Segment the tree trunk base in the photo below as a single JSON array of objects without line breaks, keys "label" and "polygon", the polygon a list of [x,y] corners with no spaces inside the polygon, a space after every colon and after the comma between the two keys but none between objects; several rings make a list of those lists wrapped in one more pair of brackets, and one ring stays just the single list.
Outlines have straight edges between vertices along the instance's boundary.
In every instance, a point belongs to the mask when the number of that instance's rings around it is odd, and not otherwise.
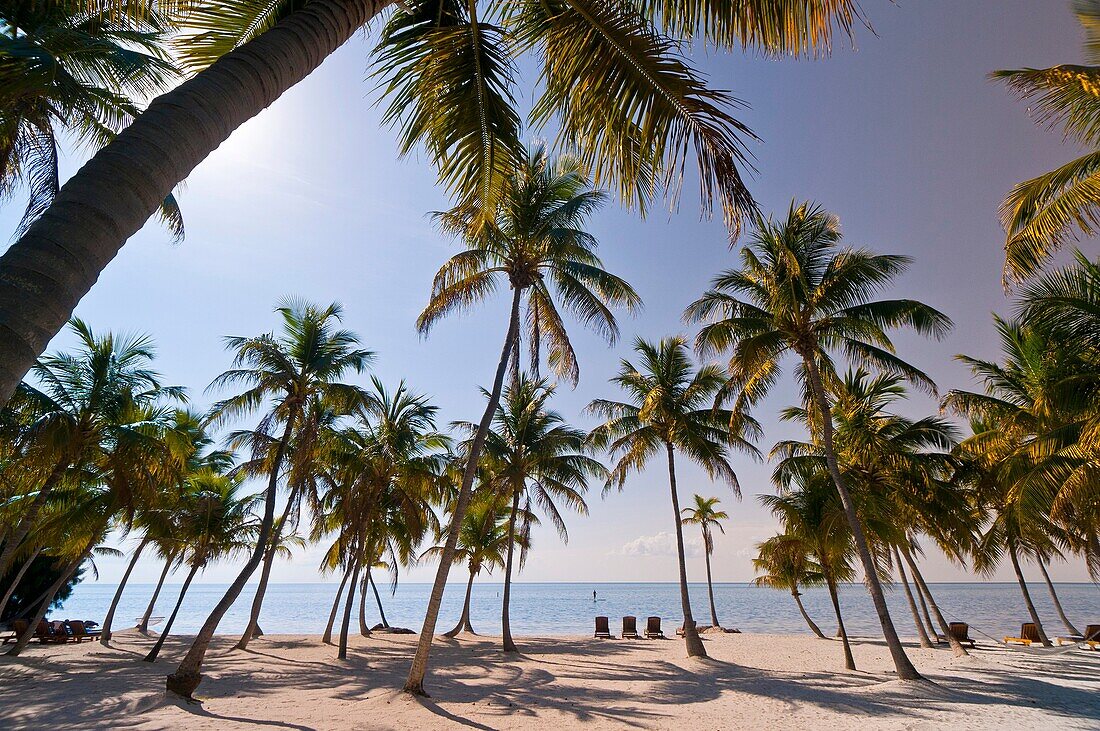
[{"label": "tree trunk base", "polygon": [[417,697],[430,698],[431,696],[424,690],[423,683],[406,683],[402,690],[404,692]]},{"label": "tree trunk base", "polygon": [[197,672],[193,672],[185,673],[177,672],[166,676],[166,690],[189,700],[193,699],[193,694],[201,682],[202,678],[201,674]]},{"label": "tree trunk base", "polygon": [[694,626],[689,629],[685,627],[684,638],[688,657],[701,657],[705,658],[709,656],[699,635]]}]

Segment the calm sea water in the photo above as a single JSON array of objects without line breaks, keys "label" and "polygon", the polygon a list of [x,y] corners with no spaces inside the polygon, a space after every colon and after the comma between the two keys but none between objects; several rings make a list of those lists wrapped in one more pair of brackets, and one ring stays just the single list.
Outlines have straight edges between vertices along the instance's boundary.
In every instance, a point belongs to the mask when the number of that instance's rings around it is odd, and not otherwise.
[{"label": "calm sea water", "polygon": [[[591,633],[595,614],[611,616],[613,631],[622,615],[663,616],[667,631],[678,626],[681,615],[678,585],[671,583],[518,583],[513,586],[511,620],[514,634],[547,636]],[[1016,630],[1028,618],[1018,585],[1011,583],[943,583],[930,586],[948,621],[968,621],[973,631],[1000,637]],[[782,633],[808,631],[789,593],[741,584],[716,584],[714,588],[719,620],[725,627],[736,627],[744,631]],[[324,630],[337,586],[333,584],[271,584],[261,614],[261,627],[268,633],[319,634]],[[425,583],[401,584],[394,595],[381,586],[384,610],[391,625],[419,629],[431,586]],[[87,583],[78,586],[64,607],[51,613],[53,618],[103,619],[116,587],[112,585]],[[1076,584],[1057,584],[1058,594],[1070,619],[1082,630],[1086,624],[1100,623],[1100,587],[1090,583]],[[173,633],[195,633],[227,585],[193,584],[178,616]],[[846,626],[851,635],[872,635],[880,633],[870,600],[862,585],[842,586],[841,600]],[[486,583],[473,586],[472,619],[475,630],[486,635],[500,633],[500,584]],[[127,587],[116,615],[115,629],[132,626],[152,595],[153,585],[135,584]],[[836,630],[827,593],[820,589],[805,589],[803,599],[808,611],[827,634]],[[249,586],[221,623],[219,633],[241,632],[245,626],[255,587]],[[906,637],[915,635],[905,596],[899,584],[887,593],[897,630]],[[448,585],[438,629],[446,632],[458,619],[465,584]],[[1064,634],[1044,584],[1029,586],[1041,616],[1052,634]],[[693,612],[699,624],[710,624],[705,584],[692,584],[691,593]],[[165,585],[154,615],[169,615],[180,585]],[[367,622],[372,625],[379,620],[373,597],[368,593]]]}]

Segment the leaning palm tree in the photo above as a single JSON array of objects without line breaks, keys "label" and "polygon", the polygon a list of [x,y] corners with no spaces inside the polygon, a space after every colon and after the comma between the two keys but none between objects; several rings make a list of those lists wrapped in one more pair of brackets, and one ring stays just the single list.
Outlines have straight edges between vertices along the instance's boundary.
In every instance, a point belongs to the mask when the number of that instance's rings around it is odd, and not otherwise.
[{"label": "leaning palm tree", "polygon": [[[536,151],[519,167],[510,170],[503,184],[505,192],[488,219],[476,207],[464,206],[436,216],[444,228],[460,237],[468,248],[447,261],[434,278],[430,301],[418,319],[418,329],[425,334],[442,318],[455,311],[472,308],[506,283],[512,291],[509,325],[486,408],[463,456],[465,465],[447,538],[429,601],[417,650],[405,688],[412,693],[422,695],[428,657],[447,578],[486,437],[500,400],[507,366],[520,339],[520,307],[525,295],[536,304],[545,331],[558,333],[550,337],[551,355],[558,352],[558,363],[575,375],[572,353],[558,311],[562,309],[603,336],[612,345],[618,337],[618,326],[610,308],[618,305],[631,310],[641,302],[629,284],[605,270],[595,250],[599,242],[583,228],[599,200],[578,168],[569,162],[560,167]],[[539,342],[542,335],[532,334],[531,343]]]},{"label": "leaning palm tree", "polygon": [[684,635],[688,656],[707,657],[706,651],[696,629],[689,598],[680,505],[677,489],[675,458],[677,451],[701,466],[711,478],[725,481],[739,497],[741,488],[729,459],[731,449],[739,449],[754,456],[759,454],[733,425],[751,429],[756,424],[747,416],[734,420],[730,411],[714,407],[714,402],[728,376],[713,364],[694,368],[686,342],[680,337],[668,337],[655,344],[640,338],[635,341],[634,350],[641,359],[638,366],[622,359],[619,373],[610,380],[624,390],[631,401],[625,402],[597,399],[589,404],[588,411],[606,420],[589,435],[593,446],[610,451],[615,462],[605,486],[605,495],[613,486],[622,489],[630,472],[642,470],[650,459],[663,450],[666,456],[676,536]]},{"label": "leaning palm tree", "polygon": [[[502,606],[502,641],[504,652],[517,652],[510,628],[510,600],[516,545],[520,546],[519,566],[523,565],[530,546],[531,516],[535,507],[547,516],[564,542],[568,542],[568,532],[559,507],[559,503],[582,515],[587,515],[587,505],[584,499],[589,478],[607,479],[608,473],[604,466],[586,454],[586,433],[567,424],[559,413],[547,407],[555,389],[542,380],[535,381],[522,377],[506,389],[485,442],[484,454],[490,476],[489,487],[510,504]],[[461,424],[468,433],[473,431],[473,424]]]},{"label": "leaning palm tree", "polygon": [[684,525],[699,525],[703,540],[711,618],[712,626],[720,627],[717,617],[712,581],[711,562],[710,558],[714,549],[713,529],[716,528],[724,534],[724,528],[720,521],[728,519],[728,515],[725,511],[715,510],[720,500],[716,497],[704,498],[698,494],[694,494],[695,503],[693,507],[684,508],[680,511],[683,516],[680,522]]},{"label": "leaning palm tree", "polygon": [[1006,286],[1034,275],[1067,243],[1079,237],[1091,238],[1100,232],[1100,148],[1100,135],[1095,120],[1100,111],[1100,95],[1096,92],[1100,77],[1100,0],[1072,0],[1072,6],[1086,34],[1084,49],[1086,65],[1066,64],[1044,69],[1027,68],[995,71],[990,77],[1005,82],[1011,91],[1030,105],[1028,110],[1042,124],[1059,129],[1065,138],[1089,149],[1087,153],[1054,170],[1017,184],[1006,196],[1001,205],[1001,219],[1006,232],[1004,278]]},{"label": "leaning palm tree", "polygon": [[824,382],[832,369],[832,351],[842,349],[847,357],[877,370],[897,374],[931,390],[935,386],[926,375],[895,355],[887,330],[905,326],[927,335],[942,337],[951,325],[949,317],[913,299],[874,300],[874,295],[908,267],[909,257],[876,254],[860,249],[841,249],[839,219],[814,204],[792,203],[784,219],[756,217],[755,228],[741,253],[742,267],[721,272],[712,282],[712,288],[685,310],[687,320],[706,323],[695,341],[701,353],[729,351],[732,386],[739,390],[737,408],[757,402],[779,378],[781,358],[789,353],[799,357],[799,374],[817,417],[829,472],[842,501],[875,608],[900,679],[921,678],[901,645],[891,620],[874,561],[834,450],[831,406]]},{"label": "leaning palm tree", "polygon": [[782,533],[757,544],[758,555],[753,560],[753,567],[760,575],[752,580],[755,585],[790,591],[803,618],[813,633],[821,639],[827,639],[816,623],[812,620],[801,601],[800,587],[820,585],[824,583],[824,577],[820,567],[814,560],[810,546],[802,537],[788,533]]},{"label": "leaning palm tree", "polygon": [[[184,24],[195,33],[180,44],[184,66],[196,76],[151,102],[145,113],[69,180],[43,215],[0,259],[0,319],[7,324],[7,337],[0,339],[0,403],[4,402],[109,262],[178,183],[239,127],[308,75],[371,20],[391,12],[376,55],[392,108],[387,120],[400,126],[403,152],[421,143],[458,199],[492,198],[494,178],[507,168],[520,136],[512,52],[534,52],[543,68],[540,100],[532,108],[532,123],[560,128],[562,146],[573,146],[602,179],[641,206],[655,193],[655,170],[674,192],[690,152],[695,150],[705,210],[715,198],[731,217],[752,206],[742,181],[742,141],[752,135],[730,112],[737,102],[730,94],[709,88],[682,53],[680,41],[693,37],[724,50],[739,48],[774,55],[811,56],[828,52],[835,35],[848,33],[860,17],[857,0],[815,0],[733,4],[713,0],[618,2],[614,0],[507,1],[495,5],[447,0],[325,0],[277,4],[218,0],[189,4]],[[70,256],[54,256],[58,245],[69,248]]]},{"label": "leaning palm tree", "polygon": [[263,433],[281,426],[280,435],[267,453],[268,464],[263,516],[253,551],[244,567],[211,612],[176,672],[168,676],[167,687],[171,691],[188,698],[201,681],[202,663],[216,628],[264,557],[272,534],[277,489],[284,472],[287,453],[296,434],[313,429],[310,417],[324,411],[315,407],[315,403],[322,400],[349,408],[360,399],[361,390],[338,380],[350,372],[362,372],[372,360],[374,354],[361,348],[356,334],[338,327],[343,309],[336,303],[321,307],[295,300],[285,300],[276,310],[283,323],[282,334],[226,338],[227,347],[235,351],[234,367],[214,379],[211,388],[245,387],[243,391],[215,404],[208,419],[212,427],[269,406],[262,419]]}]

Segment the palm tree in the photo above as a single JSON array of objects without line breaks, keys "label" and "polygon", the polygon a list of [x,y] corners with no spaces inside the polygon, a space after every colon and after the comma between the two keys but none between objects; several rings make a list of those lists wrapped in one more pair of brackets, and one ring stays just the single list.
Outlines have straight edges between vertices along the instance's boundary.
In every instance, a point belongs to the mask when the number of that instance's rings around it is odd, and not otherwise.
[{"label": "palm tree", "polygon": [[799,587],[820,585],[824,583],[824,576],[819,565],[812,559],[812,550],[808,543],[799,536],[788,533],[782,533],[757,544],[758,555],[753,560],[754,570],[763,573],[752,581],[755,585],[790,591],[803,618],[813,633],[821,639],[827,639],[815,622],[810,617],[801,601]]},{"label": "palm tree", "polygon": [[834,449],[831,409],[824,382],[833,364],[831,352],[840,347],[848,358],[884,372],[894,373],[931,390],[935,386],[926,375],[895,355],[887,330],[905,326],[927,335],[942,337],[951,325],[949,318],[927,305],[910,299],[874,300],[873,296],[909,265],[909,257],[876,254],[860,249],[839,249],[842,238],[837,218],[814,204],[792,203],[784,220],[756,216],[755,228],[741,253],[742,267],[725,271],[712,280],[712,288],[684,312],[688,320],[705,323],[695,342],[702,353],[730,350],[729,370],[739,391],[737,408],[757,402],[779,378],[782,356],[793,352],[800,360],[799,374],[818,420],[829,473],[839,494],[866,577],[866,582],[900,679],[917,679],[921,677],[906,655],[892,623],[872,555]]},{"label": "palm tree", "polygon": [[236,352],[233,367],[216,378],[210,388],[244,386],[245,390],[214,405],[208,421],[213,427],[230,419],[248,415],[268,405],[271,409],[263,416],[261,433],[282,425],[281,434],[268,453],[267,486],[264,495],[264,511],[253,551],[242,570],[212,611],[176,672],[168,676],[167,689],[188,698],[201,681],[202,662],[218,624],[263,559],[272,534],[277,490],[291,443],[296,434],[312,432],[316,426],[310,420],[323,410],[316,408],[316,402],[321,401],[349,407],[361,398],[360,389],[337,381],[349,372],[362,372],[372,360],[373,353],[360,348],[356,334],[338,327],[343,309],[336,303],[321,307],[295,300],[286,300],[275,309],[282,319],[282,334],[226,338],[227,347]]},{"label": "palm tree", "polygon": [[176,535],[185,548],[186,556],[184,560],[189,569],[173,609],[154,646],[143,659],[148,662],[155,662],[170,632],[181,605],[195,575],[212,561],[252,550],[260,525],[252,509],[262,501],[262,494],[240,495],[241,479],[207,470],[189,475],[182,500]]},{"label": "palm tree", "polygon": [[[106,145],[140,113],[137,101],[167,90],[179,75],[166,49],[172,24],[167,15],[154,6],[142,12],[115,12],[76,0],[52,2],[15,2],[5,7],[0,18],[0,44],[6,62],[0,78],[0,201],[9,196],[23,183],[31,195],[19,228],[20,234],[50,205],[60,188],[58,164],[61,135],[68,135],[92,149]],[[160,214],[178,240],[183,235],[183,222],[174,198],[169,191],[160,207]]]},{"label": "palm tree", "polygon": [[[638,338],[633,349],[641,357],[640,366],[622,359],[619,374],[610,380],[628,394],[630,402],[596,399],[589,404],[588,411],[606,420],[590,434],[591,443],[598,448],[609,449],[615,462],[605,486],[605,493],[615,486],[621,490],[630,471],[641,471],[652,457],[663,449],[667,458],[671,498],[675,524],[684,635],[688,656],[707,657],[691,613],[674,455],[678,451],[704,468],[710,477],[728,483],[739,497],[740,490],[736,475],[728,460],[731,449],[735,448],[757,457],[758,452],[736,429],[732,412],[713,406],[728,376],[714,364],[694,368],[684,338],[668,337],[655,344]],[[736,422],[743,428],[757,428],[750,418],[744,417]]]},{"label": "palm tree", "polygon": [[497,408],[509,360],[519,341],[521,304],[526,294],[538,313],[542,334],[531,333],[533,345],[547,337],[551,345],[551,359],[574,375],[573,356],[554,299],[581,323],[596,330],[612,345],[619,332],[611,306],[633,308],[641,302],[628,283],[607,272],[595,252],[598,242],[583,227],[600,198],[592,194],[588,183],[571,162],[556,167],[537,151],[506,177],[505,192],[490,220],[469,205],[436,216],[443,229],[461,237],[468,248],[447,261],[434,278],[431,299],[418,319],[418,329],[425,334],[445,315],[477,304],[506,282],[512,291],[509,325],[484,414],[468,444],[463,475],[416,652],[405,687],[409,693],[422,694],[428,658],[448,573],[453,562],[460,528],[468,504],[482,449]]},{"label": "palm tree", "polygon": [[1072,6],[1085,32],[1084,54],[1087,65],[1066,64],[1044,69],[1027,68],[992,72],[991,78],[1004,81],[1012,93],[1029,103],[1029,110],[1039,123],[1060,129],[1065,139],[1088,148],[1089,152],[1054,170],[1017,184],[1006,196],[1001,205],[1000,214],[1006,232],[1004,278],[1006,286],[1033,276],[1068,242],[1080,237],[1091,238],[1099,232],[1100,202],[1096,189],[1100,179],[1100,141],[1093,120],[1100,111],[1100,98],[1095,91],[1100,76],[1100,0],[1073,0]]},{"label": "palm tree", "polygon": [[[860,18],[857,0],[732,4],[712,1],[618,3],[605,0],[500,3],[491,13],[498,25],[478,17],[480,3],[449,0],[323,0],[283,4],[218,0],[189,6],[185,25],[195,33],[180,43],[185,67],[196,75],[153,101],[141,116],[70,179],[43,215],[0,259],[0,314],[9,335],[0,340],[0,403],[6,402],[18,383],[107,265],[177,184],[236,130],[309,74],[371,20],[396,5],[375,56],[392,105],[386,120],[401,127],[403,152],[421,142],[458,199],[494,196],[493,181],[515,156],[521,129],[513,89],[513,51],[537,51],[544,69],[541,98],[532,109],[532,124],[552,124],[562,131],[561,145],[574,147],[599,177],[641,207],[663,181],[675,192],[689,150],[696,150],[705,212],[716,197],[726,215],[735,216],[753,205],[741,179],[742,141],[752,135],[730,113],[735,97],[709,88],[680,51],[679,41],[693,36],[722,49],[742,48],[774,55],[816,55],[827,52],[836,33],[847,34]],[[71,246],[66,257],[52,255],[58,246]]]},{"label": "palm tree", "polygon": [[[563,504],[581,515],[588,514],[584,496],[590,476],[605,480],[609,473],[598,461],[586,455],[586,432],[567,425],[559,413],[546,407],[555,390],[543,380],[530,380],[522,376],[506,389],[485,442],[484,453],[490,475],[489,487],[510,504],[507,532],[509,538],[506,553],[502,610],[503,648],[506,653],[518,651],[510,631],[509,607],[516,544],[521,546],[519,565],[523,564],[530,546],[531,517],[535,505],[547,516],[564,542],[568,542],[568,532],[558,504]],[[473,432],[473,424],[462,424],[467,432]]]},{"label": "palm tree", "polygon": [[724,529],[720,522],[729,518],[728,514],[715,508],[720,501],[718,497],[704,498],[700,495],[694,494],[695,506],[681,509],[683,517],[680,522],[684,525],[700,525],[704,547],[708,589],[712,626],[720,627],[717,617],[712,582],[711,562],[710,558],[714,550],[713,533],[713,528],[717,527],[724,534]]}]

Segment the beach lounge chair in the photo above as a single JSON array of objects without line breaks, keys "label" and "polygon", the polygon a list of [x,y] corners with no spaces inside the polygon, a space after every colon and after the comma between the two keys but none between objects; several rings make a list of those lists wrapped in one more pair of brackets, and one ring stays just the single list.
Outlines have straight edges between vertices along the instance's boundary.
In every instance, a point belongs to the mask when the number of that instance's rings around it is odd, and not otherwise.
[{"label": "beach lounge chair", "polygon": [[68,642],[70,638],[67,632],[56,633],[51,623],[41,620],[36,627],[35,636],[41,644],[62,644]]},{"label": "beach lounge chair", "polygon": [[595,619],[595,629],[594,638],[613,639],[609,629],[609,619],[605,616],[597,616]]},{"label": "beach lounge chair", "polygon": [[952,622],[949,626],[949,631],[954,639],[963,645],[969,645],[972,649],[975,645],[975,641],[968,636],[968,624],[960,622]]},{"label": "beach lounge chair", "polygon": [[624,639],[640,639],[640,635],[637,631],[637,621],[635,616],[623,616],[622,633],[621,637]]},{"label": "beach lounge chair", "polygon": [[661,629],[661,618],[656,616],[651,616],[647,618],[645,634],[646,639],[666,639],[666,638]]},{"label": "beach lounge chair", "polygon": [[1025,623],[1021,625],[1020,637],[1004,637],[1004,644],[1014,643],[1029,646],[1033,643],[1041,644],[1037,628],[1034,623]]},{"label": "beach lounge chair", "polygon": [[13,619],[10,625],[11,634],[4,637],[2,644],[6,644],[9,642],[16,642],[23,632],[25,632],[28,626],[27,620],[22,619]]},{"label": "beach lounge chair", "polygon": [[73,641],[78,643],[85,640],[91,641],[99,636],[101,630],[89,630],[83,621],[79,620],[67,620],[65,624],[68,626]]}]

